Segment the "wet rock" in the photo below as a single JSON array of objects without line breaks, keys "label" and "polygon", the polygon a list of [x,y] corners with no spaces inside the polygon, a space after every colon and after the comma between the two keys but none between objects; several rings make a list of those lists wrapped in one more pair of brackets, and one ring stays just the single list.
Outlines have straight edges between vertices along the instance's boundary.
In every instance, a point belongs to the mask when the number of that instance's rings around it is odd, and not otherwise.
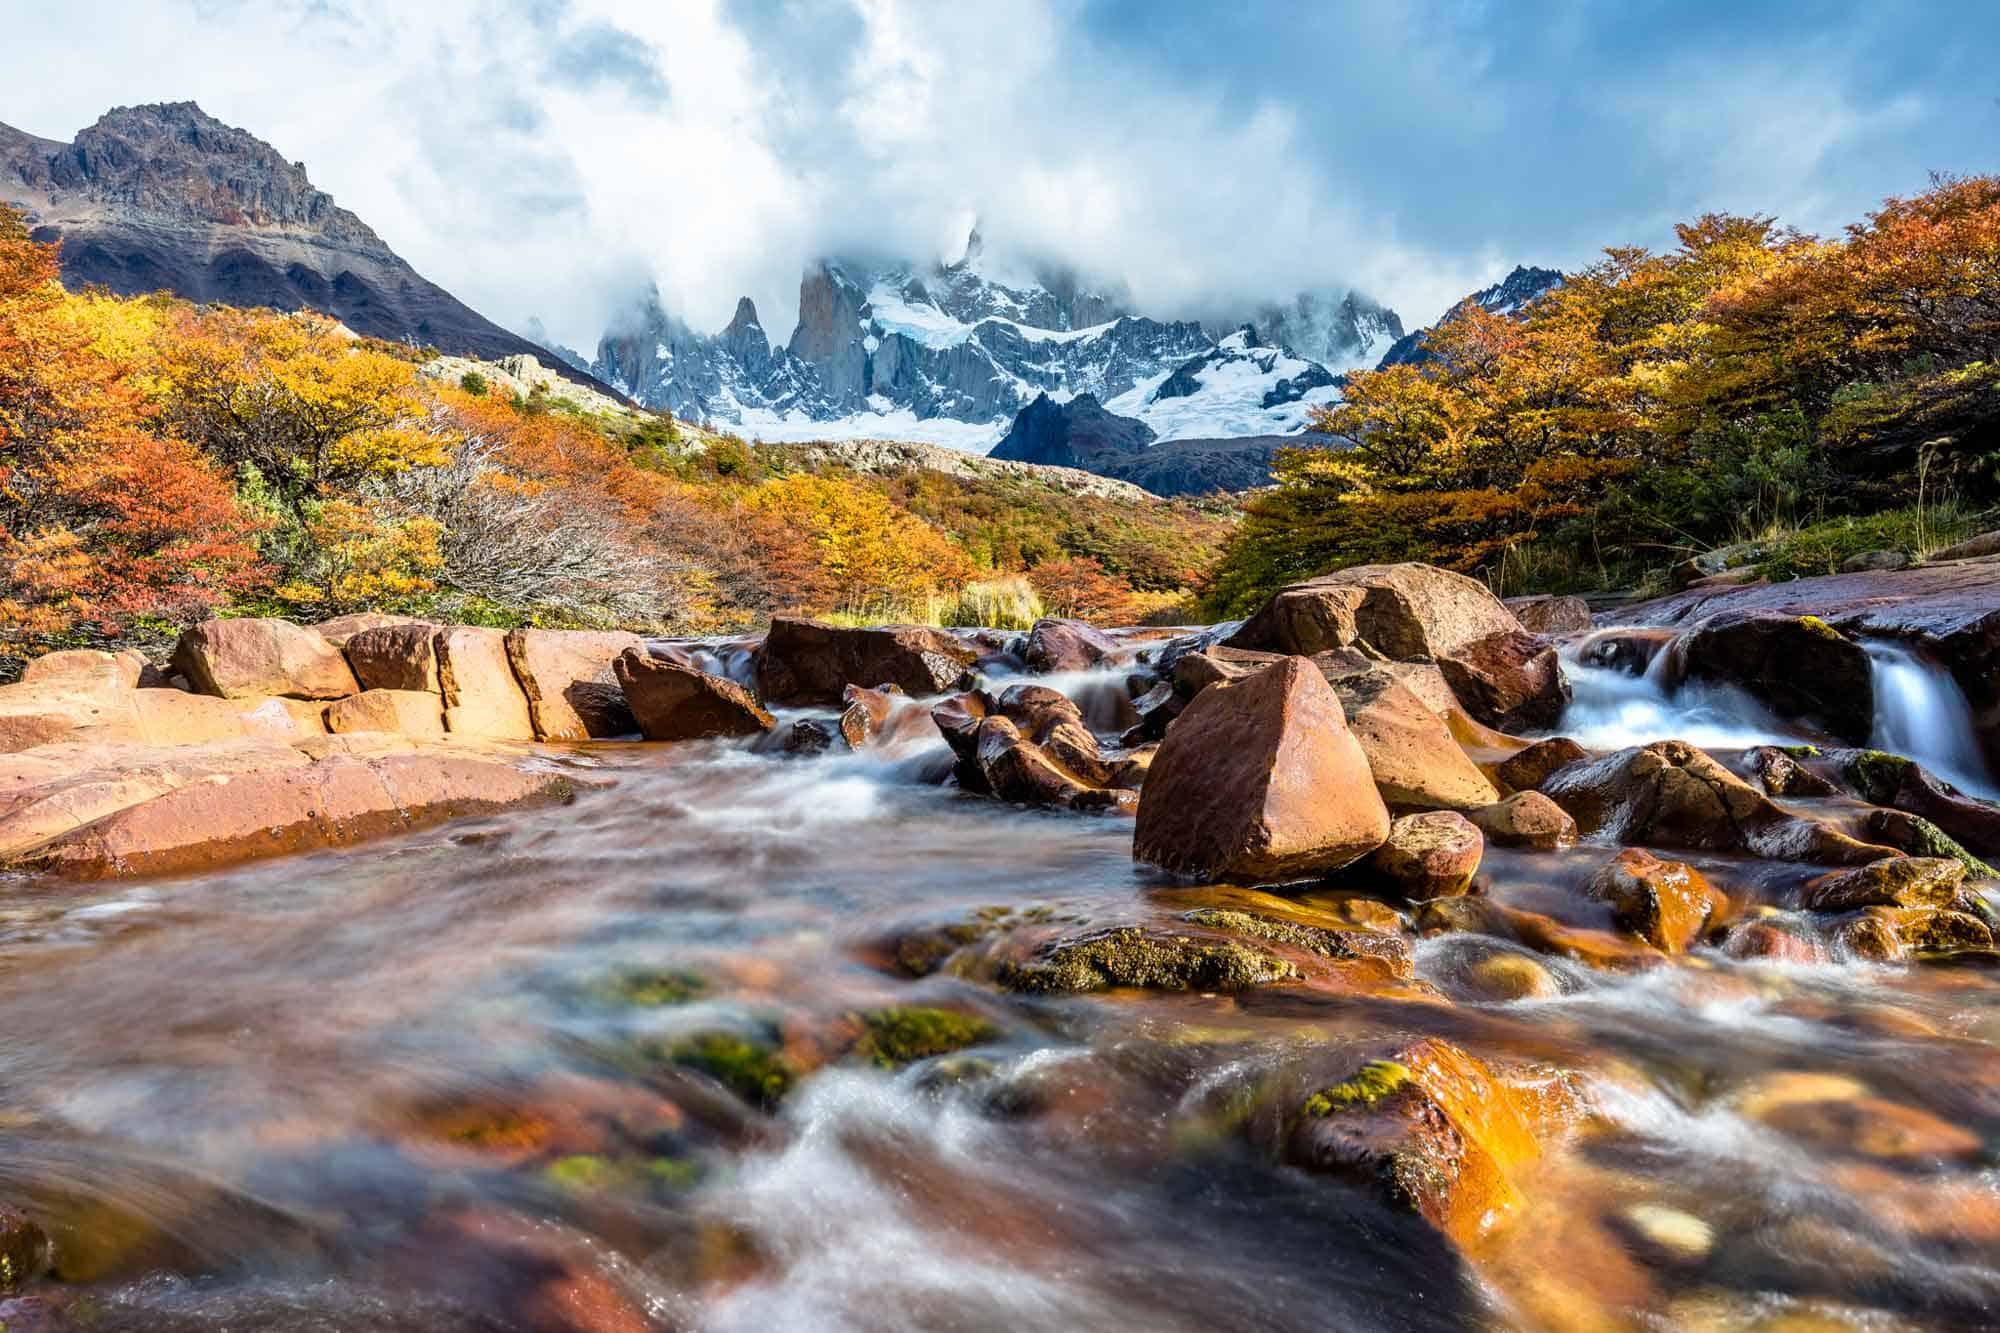
[{"label": "wet rock", "polygon": [[1537,850],[1559,850],[1573,845],[1579,836],[1575,820],[1553,801],[1536,791],[1524,791],[1503,800],[1468,812],[1467,817],[1487,840],[1504,846],[1529,848]]},{"label": "wet rock", "polygon": [[1438,661],[1444,677],[1469,714],[1480,723],[1508,732],[1551,728],[1558,723],[1572,695],[1555,649],[1540,637],[1516,629],[1464,645]]},{"label": "wet rock", "polygon": [[758,735],[773,729],[777,723],[745,688],[728,679],[650,655],[643,647],[630,647],[613,664],[615,679],[642,735],[649,741],[673,741]]},{"label": "wet rock", "polygon": [[759,692],[764,701],[778,705],[836,706],[848,684],[873,688],[892,683],[912,695],[934,695],[958,686],[978,657],[977,651],[943,630],[916,626],[848,628],[817,621],[778,616],[752,660]]},{"label": "wet rock", "polygon": [[1504,599],[1504,604],[1528,631],[1536,634],[1556,636],[1590,631],[1594,622],[1588,604],[1582,597],[1539,594]]},{"label": "wet rock", "polygon": [[1080,671],[1095,665],[1118,648],[1117,640],[1081,621],[1068,619],[1043,619],[1036,622],[1029,633],[1023,659],[1030,670],[1040,673]]},{"label": "wet rock", "polygon": [[708,1031],[674,1041],[664,1052],[672,1064],[701,1073],[720,1083],[744,1101],[763,1110],[774,1110],[796,1083],[799,1074],[774,1040],[760,1039],[733,1031]]},{"label": "wet rock", "polygon": [[2000,878],[2000,874],[1929,820],[1920,816],[1897,810],[1879,809],[1870,812],[1863,826],[1870,839],[1899,849],[1914,857],[1945,857],[1956,860],[1965,867],[1968,875],[1977,878]]},{"label": "wet rock", "polygon": [[[1094,740],[1078,726],[1072,734],[1058,735],[1048,747],[1039,746],[1023,734],[1011,718],[996,713],[981,720],[972,740],[971,759],[979,774],[983,790],[1001,800],[1038,807],[1065,808],[1082,812],[1130,809],[1134,802],[1130,792],[1109,788],[1109,775],[1099,762],[1092,771],[1080,772],[1072,765],[1085,758],[1095,759]],[[1070,762],[1058,762],[1059,753]]]},{"label": "wet rock", "polygon": [[1563,994],[1561,985],[1549,970],[1531,958],[1513,952],[1494,952],[1474,962],[1463,971],[1462,979],[1477,997],[1490,1001],[1508,1002],[1526,999],[1554,998]]},{"label": "wet rock", "polygon": [[1031,960],[1004,965],[997,980],[1007,989],[1027,993],[1079,993],[1115,987],[1176,991],[1233,991],[1296,977],[1296,968],[1281,959],[1233,941],[1205,939],[1142,927],[1115,927],[1056,941],[1042,948]]},{"label": "wet rock", "polygon": [[1238,649],[1216,644],[1200,652],[1188,653],[1177,658],[1171,669],[1170,678],[1183,698],[1191,698],[1211,685],[1229,682],[1247,677],[1282,659],[1285,654]]},{"label": "wet rock", "polygon": [[442,739],[445,734],[440,694],[430,692],[390,689],[370,689],[326,705],[326,729],[335,734],[359,732],[388,732],[424,739]]},{"label": "wet rock", "polygon": [[1660,1204],[1642,1203],[1628,1206],[1617,1215],[1621,1228],[1645,1255],[1657,1263],[1687,1265],[1698,1264],[1713,1251],[1715,1243],[1714,1230],[1708,1223],[1690,1213]]},{"label": "wet rock", "polygon": [[20,1210],[9,1204],[0,1203],[0,1294],[10,1295],[47,1272],[52,1260],[49,1240],[43,1229]]},{"label": "wet rock", "polygon": [[1389,835],[1389,815],[1375,787],[1365,754],[1346,726],[1339,699],[1317,668],[1303,658],[1289,658],[1232,685],[1210,687],[1191,702],[1155,755],[1140,798],[1134,848],[1136,858],[1178,872],[1249,882],[1276,882],[1330,872],[1369,854]]},{"label": "wet rock", "polygon": [[614,662],[628,650],[646,651],[638,635],[620,632],[517,629],[506,632],[505,643],[509,664],[527,701],[537,740],[565,742],[629,735],[639,728],[614,674]]},{"label": "wet rock", "polygon": [[1748,752],[1745,759],[1757,776],[1766,793],[1774,797],[1815,798],[1837,795],[1841,789],[1835,783],[1800,763],[1796,757],[1776,746],[1760,746]]},{"label": "wet rock", "polygon": [[314,631],[279,619],[240,618],[207,620],[183,632],[173,652],[172,668],[186,677],[197,692],[222,697],[274,696],[330,700],[358,692],[360,687],[340,650]]},{"label": "wet rock", "polygon": [[1992,930],[1984,921],[1966,912],[1936,907],[1878,907],[1867,909],[1864,915],[1881,920],[1899,941],[1905,953],[1919,958],[1942,957],[1964,953],[1991,953],[1996,946]]},{"label": "wet rock", "polygon": [[344,653],[361,687],[366,690],[382,689],[441,693],[435,644],[439,627],[422,622],[408,621],[398,624],[357,629],[345,642]]},{"label": "wet rock", "polygon": [[1390,674],[1378,669],[1329,677],[1343,707],[1348,729],[1360,744],[1380,795],[1392,811],[1463,810],[1486,805],[1498,799],[1499,793],[1459,747],[1444,721]]},{"label": "wet rock", "polygon": [[1120,737],[1121,744],[1129,747],[1162,740],[1170,723],[1182,712],[1186,701],[1171,682],[1163,680],[1152,686],[1132,702],[1138,721]]},{"label": "wet rock", "polygon": [[1808,861],[1831,865],[1856,865],[1880,858],[1891,850],[1862,843],[1817,822],[1788,814],[1698,749],[1681,741],[1667,741],[1620,751],[1593,761],[1570,765],[1545,780],[1539,788],[1571,814],[1585,834],[1603,833],[1622,843],[1693,850],[1742,851],[1770,859]]},{"label": "wet rock", "polygon": [[832,747],[835,732],[823,723],[812,719],[798,719],[786,726],[781,747],[786,755],[808,757],[823,754]]},{"label": "wet rock", "polygon": [[850,684],[843,692],[842,699],[844,706],[838,725],[839,732],[851,749],[861,749],[883,731],[895,707],[897,698],[905,697],[901,688],[891,685],[878,690]]},{"label": "wet rock", "polygon": [[2000,856],[2000,806],[1967,797],[1907,758],[1875,750],[1859,750],[1835,755],[1842,775],[1849,786],[1869,802],[1925,818],[1957,842],[1982,857]]},{"label": "wet rock", "polygon": [[1873,906],[1950,907],[1958,897],[1967,872],[1964,865],[1955,859],[1897,856],[1847,870],[1832,872],[1809,880],[1800,891],[1800,906],[1808,910],[1832,914]]},{"label": "wet rock", "polygon": [[1618,671],[1631,676],[1644,676],[1655,661],[1677,637],[1677,631],[1671,629],[1638,627],[1611,629],[1594,632],[1576,648],[1577,659],[1582,665]]},{"label": "wet rock", "polygon": [[1699,872],[1684,863],[1663,860],[1642,849],[1629,848],[1621,852],[1595,874],[1585,889],[1589,896],[1611,905],[1617,925],[1667,953],[1682,953],[1698,939],[1716,908],[1715,895]]},{"label": "wet rock", "polygon": [[1788,1098],[1763,1110],[1756,1119],[1825,1153],[1867,1157],[1900,1164],[1932,1166],[1974,1160],[1986,1146],[1980,1135],[1918,1108],[1872,1096],[1861,1095],[1818,1098]]},{"label": "wet rock", "polygon": [[1346,929],[1312,926],[1275,917],[1223,908],[1200,908],[1185,914],[1188,923],[1306,951],[1334,961],[1374,960],[1382,964],[1391,977],[1406,981],[1414,978],[1414,959],[1408,943],[1401,935],[1366,928]]},{"label": "wet rock", "polygon": [[1732,923],[1723,939],[1721,949],[1726,956],[1740,960],[1760,960],[1797,964],[1820,964],[1829,961],[1830,956],[1826,947],[1820,940],[1796,929],[1789,929],[1770,920],[1746,920]]},{"label": "wet rock", "polygon": [[505,740],[534,740],[535,733],[528,701],[517,681],[507,655],[505,635],[501,630],[467,626],[453,626],[440,629],[433,637],[447,729],[453,736]]},{"label": "wet rock", "polygon": [[997,1039],[1000,1030],[983,1018],[948,1009],[915,1007],[891,1007],[862,1014],[863,1034],[854,1053],[884,1069],[897,1069],[922,1060],[953,1053]]},{"label": "wet rock", "polygon": [[1521,624],[1484,584],[1468,577],[1420,563],[1355,567],[1285,587],[1226,641],[1228,647],[1309,656],[1333,649],[1364,647],[1390,659],[1440,661],[1467,645],[1500,634],[1520,632]]},{"label": "wet rock", "polygon": [[1536,790],[1553,774],[1588,757],[1580,744],[1566,737],[1553,737],[1532,744],[1494,765],[1492,773],[1506,789],[1516,792]]},{"label": "wet rock", "polygon": [[1394,883],[1399,893],[1412,902],[1463,895],[1469,888],[1483,855],[1484,841],[1477,827],[1462,815],[1448,810],[1403,816],[1393,821],[1386,839],[1374,852],[1370,862],[1373,869]]},{"label": "wet rock", "polygon": [[1872,669],[1864,648],[1817,617],[1749,612],[1723,612],[1706,618],[1682,635],[1673,650],[1686,678],[1722,681],[1743,688],[1782,717],[1806,719],[1851,742],[1865,741],[1873,727]]},{"label": "wet rock", "polygon": [[1598,970],[1627,971],[1656,966],[1664,960],[1661,952],[1630,937],[1609,931],[1571,927],[1545,915],[1506,906],[1488,898],[1468,896],[1433,900],[1422,905],[1413,921],[1417,932],[1427,937],[1450,933],[1478,934],[1517,942],[1540,954],[1567,959]]},{"label": "wet rock", "polygon": [[1427,1037],[1360,1066],[1347,1080],[1323,1088],[1306,1099],[1291,1125],[1284,1155],[1295,1165],[1347,1179],[1379,1192],[1386,1203],[1418,1214],[1460,1245],[1472,1244],[1516,1212],[1523,1202],[1513,1177],[1541,1155],[1534,1128],[1513,1095],[1484,1064],[1457,1046]]}]

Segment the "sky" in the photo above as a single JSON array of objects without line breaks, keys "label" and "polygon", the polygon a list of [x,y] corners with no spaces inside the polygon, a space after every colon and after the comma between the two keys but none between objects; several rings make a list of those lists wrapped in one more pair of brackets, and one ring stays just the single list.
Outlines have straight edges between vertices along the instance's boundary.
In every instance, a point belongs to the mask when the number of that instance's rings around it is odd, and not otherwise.
[{"label": "sky", "polygon": [[1216,4],[1145,0],[430,0],[0,0],[9,13],[0,59],[0,123],[64,141],[112,105],[186,99],[272,143],[425,274],[499,322],[519,328],[538,315],[556,339],[586,349],[653,283],[672,312],[700,330],[720,329],[746,293],[777,340],[791,331],[801,268],[825,254],[953,258],[975,218],[997,263],[1067,267],[1101,284],[1122,283],[1146,314],[1216,316],[1310,288],[1358,289],[1394,307],[1413,328],[1521,262],[1572,269],[1612,244],[1671,245],[1673,223],[1712,210],[1765,213],[1812,231],[1835,231],[1886,195],[1921,189],[1930,174],[2000,167],[2000,6],[1957,2],[1444,0]]}]

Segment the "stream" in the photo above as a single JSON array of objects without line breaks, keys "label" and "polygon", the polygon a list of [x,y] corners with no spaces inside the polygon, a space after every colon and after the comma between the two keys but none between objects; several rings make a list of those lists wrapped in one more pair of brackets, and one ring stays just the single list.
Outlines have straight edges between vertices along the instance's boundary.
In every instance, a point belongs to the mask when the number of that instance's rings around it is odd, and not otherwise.
[{"label": "stream", "polygon": [[[1179,883],[1132,862],[1129,820],[1022,811],[936,784],[950,757],[935,736],[806,759],[724,744],[600,744],[560,757],[583,777],[614,782],[574,804],[195,878],[82,887],[0,882],[0,1190],[52,1233],[58,1279],[0,1307],[6,1330],[905,1329],[1884,1329],[1991,1326],[2000,1315],[2000,984],[1980,967],[1738,962],[1706,948],[1672,965],[1618,972],[1538,957],[1553,984],[1538,998],[1494,1000],[1468,980],[1475,963],[1518,947],[1462,932],[1417,943],[1424,1000],[1281,986],[1236,994],[1015,995],[947,968],[919,978],[897,965],[899,941],[964,923],[1168,924],[1192,908],[1269,902],[1250,890]],[[1236,1111],[1283,1071],[1381,1038],[1419,1034],[1575,1072],[1594,1113],[1522,1181],[1525,1214],[1469,1252],[1361,1190],[1283,1166]],[[1727,748],[1793,736],[1739,696],[1665,696],[1643,679],[1573,667],[1577,695],[1563,731],[1595,749],[1671,736]],[[968,1051],[890,1069],[850,1054],[861,1013],[930,1005],[976,1017],[985,1037]],[[1977,753],[1959,750],[1921,663],[1887,657],[1882,737],[1983,788]],[[1492,895],[1541,911],[1609,855],[1588,843],[1565,853],[1488,852]],[[713,1053],[767,1047],[796,1072],[747,1090]],[[1118,724],[1114,676],[1055,678],[1108,731]],[[1688,856],[1719,884],[1752,896],[1768,864]],[[1335,912],[1353,895],[1323,887],[1304,903]]]}]

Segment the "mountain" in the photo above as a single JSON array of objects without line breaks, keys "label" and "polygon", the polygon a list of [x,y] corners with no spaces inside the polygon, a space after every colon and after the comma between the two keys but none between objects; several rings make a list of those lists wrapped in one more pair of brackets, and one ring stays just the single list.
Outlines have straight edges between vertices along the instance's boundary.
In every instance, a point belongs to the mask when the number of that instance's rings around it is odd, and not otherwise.
[{"label": "mountain", "polygon": [[[1493,313],[1505,315],[1517,314],[1534,300],[1562,283],[1563,275],[1559,270],[1524,266],[1518,266],[1501,281],[1472,294],[1455,305],[1438,323],[1442,324],[1454,318],[1456,311],[1468,300]],[[1401,364],[1420,364],[1429,358],[1424,339],[1435,325],[1400,337],[1381,359],[1378,369]]]},{"label": "mountain", "polygon": [[1160,440],[1145,422],[1110,412],[1088,392],[1061,402],[1043,393],[1018,414],[1006,436],[986,455],[990,459],[1080,469],[1135,484],[1157,495],[1170,496],[1245,490],[1270,483],[1270,465],[1278,449],[1320,443],[1321,436],[1286,434]]},{"label": "mountain", "polygon": [[1289,304],[1267,304],[1225,326],[1230,333],[1247,324],[1264,344],[1283,348],[1337,372],[1375,366],[1387,349],[1406,336],[1398,313],[1353,290],[1338,294],[1310,290],[1299,293]]},{"label": "mountain", "polygon": [[797,324],[783,345],[768,335],[747,298],[721,334],[699,334],[664,309],[656,292],[648,292],[599,344],[592,372],[643,403],[775,441],[872,437],[930,441],[983,450],[1042,394],[1058,402],[1085,395],[1121,414],[1138,417],[1165,439],[1286,433],[1303,427],[1309,407],[1335,396],[1338,376],[1327,364],[1289,348],[1284,338],[1296,335],[1338,352],[1342,367],[1367,363],[1402,330],[1397,315],[1351,292],[1334,298],[1302,295],[1289,306],[1271,306],[1219,341],[1197,321],[1157,319],[1128,310],[1124,298],[1063,274],[1012,272],[990,260],[975,230],[960,260],[927,266],[828,259],[801,277]]},{"label": "mountain", "polygon": [[[0,125],[0,201],[24,210],[37,240],[62,240],[62,277],[68,286],[99,283],[124,296],[164,289],[197,302],[322,311],[362,334],[487,360],[527,354],[549,363],[563,358],[489,321],[413,269],[358,217],[311,184],[302,163],[287,162],[273,147],[184,103],[114,108],[65,145]],[[566,365],[563,373],[598,388],[604,386]]]}]

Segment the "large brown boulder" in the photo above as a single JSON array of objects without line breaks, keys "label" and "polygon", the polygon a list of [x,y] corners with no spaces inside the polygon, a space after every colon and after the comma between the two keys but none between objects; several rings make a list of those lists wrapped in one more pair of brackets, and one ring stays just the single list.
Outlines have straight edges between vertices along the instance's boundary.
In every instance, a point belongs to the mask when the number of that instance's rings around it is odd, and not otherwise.
[{"label": "large brown boulder", "polygon": [[440,696],[434,692],[390,689],[369,689],[326,706],[326,729],[335,735],[362,732],[384,732],[426,739],[442,739],[445,734]]},{"label": "large brown boulder", "polygon": [[1463,895],[1470,887],[1483,855],[1484,841],[1479,829],[1464,816],[1454,811],[1438,811],[1404,816],[1393,821],[1386,841],[1371,854],[1370,865],[1393,884],[1400,896],[1415,902]]},{"label": "large brown boulder", "polygon": [[337,647],[344,648],[355,635],[372,629],[426,623],[414,617],[377,612],[361,612],[337,617],[315,624],[312,628]]},{"label": "large brown boulder", "polygon": [[344,645],[344,653],[362,689],[380,689],[442,693],[435,644],[440,627],[424,622],[409,621],[393,625],[364,627],[351,634]]},{"label": "large brown boulder", "polygon": [[651,656],[643,646],[627,648],[614,662],[615,677],[640,731],[650,741],[671,741],[755,735],[774,729],[774,717],[760,706],[748,690],[730,680],[671,661]]},{"label": "large brown boulder", "polygon": [[1595,874],[1585,889],[1589,896],[1609,904],[1619,926],[1666,953],[1684,953],[1700,936],[1715,910],[1715,898],[1703,875],[1684,863],[1664,860],[1642,849],[1630,848],[1622,851]]},{"label": "large brown boulder", "polygon": [[78,685],[95,685],[112,690],[130,690],[138,688],[141,675],[148,664],[137,652],[112,653],[99,650],[78,649],[53,652],[28,661],[18,681],[27,684],[62,681]]},{"label": "large brown boulder", "polygon": [[842,627],[808,619],[778,617],[752,660],[759,694],[768,704],[837,706],[848,684],[875,687],[892,683],[912,695],[936,695],[958,685],[979,657],[975,650],[944,630],[920,626]]},{"label": "large brown boulder", "polygon": [[1134,845],[1135,857],[1173,871],[1250,882],[1279,882],[1334,871],[1369,854],[1388,837],[1390,820],[1360,745],[1348,729],[1338,696],[1310,660],[1291,656],[1248,678],[1203,690],[1174,723],[1153,759],[1141,795]]},{"label": "large brown boulder", "polygon": [[1068,619],[1043,619],[1036,622],[1029,633],[1023,658],[1030,670],[1045,673],[1085,670],[1102,661],[1118,647],[1117,640],[1081,621]]},{"label": "large brown boulder", "polygon": [[1387,658],[1440,660],[1481,639],[1522,630],[1519,622],[1484,584],[1468,577],[1425,564],[1359,566],[1288,586],[1230,637],[1228,646],[1308,656],[1333,649],[1363,647]]},{"label": "large brown boulder", "polygon": [[528,702],[537,740],[570,741],[628,735],[638,728],[613,672],[613,663],[628,650],[644,648],[638,636],[627,632],[518,629],[507,632],[505,642],[509,662]]},{"label": "large brown boulder", "polygon": [[453,626],[440,629],[433,638],[447,730],[459,737],[532,741],[536,736],[528,701],[516,678],[508,657],[504,631],[481,627]]},{"label": "large brown boulder", "polygon": [[1799,904],[1807,910],[1836,913],[1876,906],[1945,908],[1958,905],[1967,871],[1963,863],[1955,859],[1901,856],[1815,877],[1800,889]]},{"label": "large brown boulder", "polygon": [[1760,700],[1778,716],[1810,721],[1850,743],[1865,743],[1873,727],[1872,669],[1864,648],[1817,617],[1753,612],[1724,612],[1708,617],[1682,634],[1672,647],[1669,663],[1687,678],[1719,681],[1736,685]]},{"label": "large brown boulder", "polygon": [[1454,740],[1446,723],[1391,674],[1372,669],[1329,678],[1340,698],[1349,730],[1360,743],[1383,801],[1395,812],[1444,809],[1466,810],[1491,804],[1500,798],[1497,790]]},{"label": "large brown boulder", "polygon": [[1461,646],[1437,661],[1445,679],[1468,713],[1479,722],[1507,733],[1556,727],[1572,695],[1555,649],[1538,636],[1517,630],[1499,633]]},{"label": "large brown boulder", "polygon": [[305,699],[336,699],[359,691],[359,685],[341,650],[314,630],[275,618],[209,619],[185,631],[174,648],[172,665],[198,692],[227,698],[278,696]]},{"label": "large brown boulder", "polygon": [[1524,628],[1535,634],[1558,636],[1589,631],[1594,625],[1588,603],[1582,597],[1558,595],[1538,594],[1504,599],[1504,604],[1516,617]]},{"label": "large brown boulder", "polygon": [[1853,866],[1894,854],[1894,850],[1860,842],[1818,822],[1790,815],[1697,748],[1680,741],[1663,741],[1565,767],[1544,781],[1539,789],[1570,813],[1585,834],[1603,833],[1622,843],[1693,850],[1738,851],[1771,859]]},{"label": "large brown boulder", "polygon": [[1128,760],[1115,764],[1103,758],[1093,734],[1083,724],[1077,705],[1059,692],[1041,686],[1017,684],[997,699],[976,690],[944,701],[930,709],[930,716],[956,757],[955,776],[962,789],[1021,804],[1086,811],[1131,810],[1135,804],[1130,790],[1143,768]]},{"label": "large brown boulder", "polygon": [[1577,825],[1571,816],[1547,797],[1536,791],[1524,791],[1498,802],[1467,813],[1467,817],[1489,841],[1505,846],[1524,847],[1540,850],[1558,850],[1574,845],[1578,836]]}]

